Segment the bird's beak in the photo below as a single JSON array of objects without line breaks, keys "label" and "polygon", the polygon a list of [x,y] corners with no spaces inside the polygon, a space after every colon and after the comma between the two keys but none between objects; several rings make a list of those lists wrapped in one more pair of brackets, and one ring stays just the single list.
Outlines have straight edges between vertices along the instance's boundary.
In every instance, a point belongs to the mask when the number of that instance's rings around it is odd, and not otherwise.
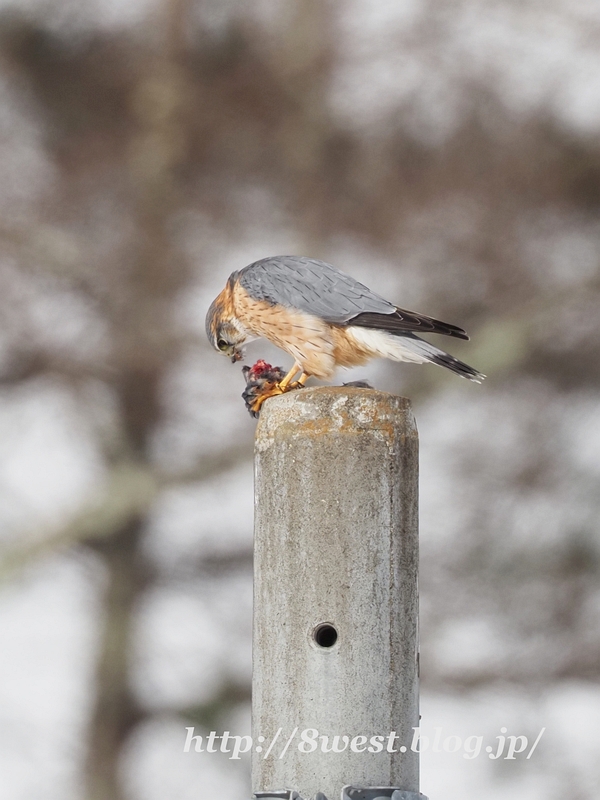
[{"label": "bird's beak", "polygon": [[243,359],[243,355],[242,351],[235,348],[232,350],[231,357],[231,363],[234,364],[239,361]]}]

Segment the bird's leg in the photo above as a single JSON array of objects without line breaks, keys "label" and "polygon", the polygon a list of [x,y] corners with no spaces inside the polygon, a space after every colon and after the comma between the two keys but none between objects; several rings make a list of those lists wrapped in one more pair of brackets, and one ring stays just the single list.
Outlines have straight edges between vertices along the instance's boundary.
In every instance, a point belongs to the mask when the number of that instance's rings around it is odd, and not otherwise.
[{"label": "bird's leg", "polygon": [[296,361],[292,368],[281,381],[277,384],[277,388],[280,389],[280,393],[285,393],[288,389],[289,384],[291,383],[292,379],[301,369],[301,368]]},{"label": "bird's leg", "polygon": [[290,388],[303,388],[310,375],[303,371],[300,376],[295,382],[290,385]]}]

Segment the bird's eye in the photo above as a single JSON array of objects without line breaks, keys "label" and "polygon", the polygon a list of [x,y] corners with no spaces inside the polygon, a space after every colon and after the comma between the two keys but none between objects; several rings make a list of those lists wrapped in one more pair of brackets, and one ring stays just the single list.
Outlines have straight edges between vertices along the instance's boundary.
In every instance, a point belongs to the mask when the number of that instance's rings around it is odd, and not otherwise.
[{"label": "bird's eye", "polygon": [[217,345],[218,349],[222,351],[226,350],[228,346],[228,342],[221,338],[217,340]]}]

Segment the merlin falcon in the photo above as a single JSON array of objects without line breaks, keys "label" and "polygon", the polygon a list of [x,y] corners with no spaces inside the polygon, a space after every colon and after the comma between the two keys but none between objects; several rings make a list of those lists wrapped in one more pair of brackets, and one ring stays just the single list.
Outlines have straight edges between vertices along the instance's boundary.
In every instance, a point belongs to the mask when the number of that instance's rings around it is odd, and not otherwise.
[{"label": "merlin falcon", "polygon": [[360,366],[373,358],[386,358],[396,361],[436,364],[479,384],[485,375],[419,337],[416,333],[435,333],[465,340],[470,338],[460,327],[397,307],[328,263],[301,256],[274,256],[257,261],[230,276],[225,287],[210,306],[206,319],[207,336],[214,348],[230,358],[234,364],[243,358],[242,346],[261,336],[290,354],[294,360],[292,369],[257,402],[258,407],[266,398],[303,386],[308,378],[330,379],[338,367]]}]

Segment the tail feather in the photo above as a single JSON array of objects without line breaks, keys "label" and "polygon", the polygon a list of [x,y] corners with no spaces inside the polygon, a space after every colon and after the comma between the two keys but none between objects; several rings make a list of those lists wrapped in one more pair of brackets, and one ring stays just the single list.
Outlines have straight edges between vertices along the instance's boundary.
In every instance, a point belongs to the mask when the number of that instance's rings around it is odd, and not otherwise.
[{"label": "tail feather", "polygon": [[486,376],[482,373],[472,367],[426,341],[415,335],[406,334],[401,337],[402,347],[416,354],[422,355],[426,361],[446,368],[460,376],[477,383],[481,383]]},{"label": "tail feather", "polygon": [[373,356],[386,358],[402,362],[424,363],[429,362],[446,368],[458,375],[479,384],[484,379],[485,375],[463,362],[410,332],[394,333],[384,330],[367,329],[359,326],[349,326],[346,330],[354,339],[358,345],[370,351]]}]

